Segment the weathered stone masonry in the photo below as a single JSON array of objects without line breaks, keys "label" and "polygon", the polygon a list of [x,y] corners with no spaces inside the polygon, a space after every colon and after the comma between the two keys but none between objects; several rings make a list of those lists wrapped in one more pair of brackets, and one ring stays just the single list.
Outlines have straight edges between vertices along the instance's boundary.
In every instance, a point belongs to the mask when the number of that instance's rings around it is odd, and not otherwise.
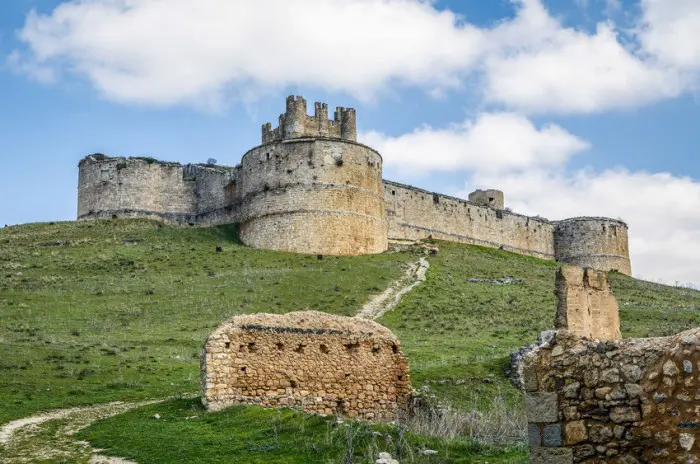
[{"label": "weathered stone masonry", "polygon": [[623,221],[606,218],[575,218],[557,222],[518,214],[504,209],[503,192],[496,190],[478,190],[469,195],[469,201],[431,192],[382,179],[382,157],[374,150],[356,141],[356,117],[354,109],[338,107],[329,121],[327,104],[316,103],[314,116],[308,116],[306,102],[302,97],[289,97],[277,128],[268,123],[262,127],[262,144],[248,151],[237,167],[153,163],[147,160],[88,156],[79,165],[78,218],[142,217],[159,219],[178,225],[207,225],[239,223],[242,242],[254,247],[308,253],[349,255],[381,252],[387,249],[388,239],[418,239],[433,238],[495,247],[514,252],[604,270],[615,270],[630,275],[627,227]]},{"label": "weathered stone masonry", "polygon": [[257,404],[263,406],[300,406],[311,413],[340,414],[355,418],[371,420],[394,420],[399,411],[406,407],[411,392],[406,357],[401,353],[399,341],[388,329],[370,320],[330,315],[318,312],[306,311],[280,315],[260,314],[235,317],[217,328],[208,338],[202,358],[202,400],[208,410],[215,410],[238,403]]},{"label": "weathered stone masonry", "polygon": [[[610,463],[700,463],[700,329],[691,330],[671,337],[619,340],[619,318],[611,313],[618,307],[611,304],[609,290],[604,274],[587,269],[567,267],[558,275],[557,284],[559,303],[557,318],[558,331],[546,342],[525,358],[523,373],[532,463],[537,464]],[[590,333],[609,340],[589,338]]]}]

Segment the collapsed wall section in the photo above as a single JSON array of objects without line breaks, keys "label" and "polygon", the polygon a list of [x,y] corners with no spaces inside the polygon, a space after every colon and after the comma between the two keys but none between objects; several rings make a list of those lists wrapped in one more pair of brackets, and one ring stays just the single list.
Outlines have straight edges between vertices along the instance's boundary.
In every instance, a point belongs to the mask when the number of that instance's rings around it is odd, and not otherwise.
[{"label": "collapsed wall section", "polygon": [[556,222],[554,233],[554,248],[557,261],[605,271],[615,271],[631,276],[631,265],[629,256],[628,227],[623,221],[608,218],[588,217],[581,217],[568,219]]},{"label": "collapsed wall section", "polygon": [[317,254],[352,255],[383,252],[387,247],[387,241],[381,178],[382,158],[377,152],[363,145],[347,141],[308,138],[310,139],[293,139],[261,145],[247,152],[242,159],[240,190],[240,238],[247,245],[259,248]]},{"label": "collapsed wall section", "polygon": [[517,253],[534,256],[545,259],[554,259],[553,224],[544,219],[525,216],[480,205],[460,199],[384,180],[384,199],[389,238],[416,240],[430,238],[494,247]]},{"label": "collapsed wall section", "polygon": [[300,406],[311,413],[340,414],[366,420],[392,420],[406,407],[410,392],[407,362],[400,349],[399,340],[387,329],[376,322],[309,311],[277,315],[265,314],[238,316],[218,327],[207,339],[202,357],[202,402],[210,410],[217,410],[235,404],[256,404],[269,407],[286,406]]}]

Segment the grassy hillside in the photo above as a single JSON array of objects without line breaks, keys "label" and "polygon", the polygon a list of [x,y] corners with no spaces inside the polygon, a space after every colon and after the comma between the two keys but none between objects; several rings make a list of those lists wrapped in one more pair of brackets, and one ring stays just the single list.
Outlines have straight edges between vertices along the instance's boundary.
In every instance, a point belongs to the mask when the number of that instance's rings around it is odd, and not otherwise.
[{"label": "grassy hillside", "polygon": [[[36,224],[0,229],[0,402],[0,423],[42,410],[73,405],[171,396],[198,391],[198,352],[207,334],[219,323],[236,314],[311,309],[352,316],[372,293],[381,291],[416,257],[408,252],[356,257],[318,257],[249,249],[237,242],[235,228],[173,229],[146,221],[104,221],[84,223]],[[540,331],[551,328],[555,305],[553,290],[555,263],[475,246],[439,242],[440,254],[431,257],[427,280],[404,298],[399,307],[379,320],[397,333],[409,358],[413,385],[432,400],[467,411],[478,409],[482,418],[497,410],[512,417],[522,413],[522,397],[502,375],[510,352],[535,339]],[[194,401],[174,400],[97,423],[83,433],[101,447],[148,462],[168,462],[159,451],[177,441],[180,455],[196,457],[213,446],[224,456],[254,453],[244,462],[302,462],[327,443],[317,462],[334,462],[346,452],[343,437],[330,440],[332,421],[321,421],[299,433],[300,416],[285,411],[285,421],[274,427],[276,413],[249,408],[224,411],[184,425],[183,418],[203,414]],[[610,276],[621,310],[623,336],[668,335],[700,324],[700,292],[653,284],[614,274]],[[428,444],[441,449],[441,459],[423,462],[479,462],[477,456],[491,456],[487,462],[521,462],[523,449],[503,448],[499,459],[491,448],[479,447],[467,438]],[[393,447],[403,439],[409,451],[426,445],[423,438],[393,429],[385,432],[383,446]],[[468,437],[479,437],[478,422],[462,420],[452,426]],[[503,285],[469,282],[467,278],[503,278],[509,275],[522,282]],[[274,437],[289,440],[285,449],[300,450],[285,457],[275,454]],[[150,432],[153,410],[172,417]],[[358,436],[366,458],[371,434]],[[251,430],[252,417],[257,417],[265,430]],[[222,423],[232,436],[216,437]],[[504,441],[519,440],[504,434]]]},{"label": "grassy hillside", "polygon": [[131,400],[197,391],[199,380],[199,350],[207,335],[220,323],[237,314],[257,312],[283,312],[310,309],[351,316],[371,293],[376,293],[402,272],[402,264],[412,258],[407,254],[388,254],[350,258],[309,256],[249,249],[237,242],[234,228],[186,229],[168,228],[149,221],[105,221],[24,225],[0,230],[0,402],[0,423],[44,409],[115,400]]}]

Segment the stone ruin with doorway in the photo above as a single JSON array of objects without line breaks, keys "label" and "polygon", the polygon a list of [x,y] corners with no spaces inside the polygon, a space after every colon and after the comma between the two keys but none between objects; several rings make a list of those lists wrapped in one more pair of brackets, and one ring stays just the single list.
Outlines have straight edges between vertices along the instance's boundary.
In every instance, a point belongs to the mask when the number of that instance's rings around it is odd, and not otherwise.
[{"label": "stone ruin with doorway", "polygon": [[394,420],[407,405],[411,392],[407,361],[400,348],[399,340],[388,329],[373,321],[309,311],[288,313],[283,315],[263,314],[237,316],[219,326],[207,339],[202,357],[202,401],[208,410],[216,410],[235,404],[255,404],[268,407],[296,406],[313,413],[336,414],[364,420]]}]

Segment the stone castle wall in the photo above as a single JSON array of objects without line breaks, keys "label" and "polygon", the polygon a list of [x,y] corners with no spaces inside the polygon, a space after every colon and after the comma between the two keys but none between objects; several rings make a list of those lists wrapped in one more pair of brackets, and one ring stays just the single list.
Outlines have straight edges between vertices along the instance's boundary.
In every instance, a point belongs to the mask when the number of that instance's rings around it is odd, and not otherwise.
[{"label": "stone castle wall", "polygon": [[530,255],[545,259],[554,259],[554,224],[546,220],[521,215],[480,205],[461,199],[439,194],[384,180],[384,192],[389,238],[418,240],[430,237],[437,239],[501,248],[507,251]]},{"label": "stone castle wall", "polygon": [[289,140],[262,145],[243,155],[240,188],[241,201],[240,214],[240,235],[243,242],[254,247],[287,251],[343,255],[385,252],[387,245],[381,175],[382,160],[380,155],[370,148],[353,142],[310,138]]},{"label": "stone castle wall", "polygon": [[337,107],[333,121],[329,120],[327,104],[316,103],[314,116],[307,116],[307,102],[301,97],[289,97],[278,128],[265,124],[262,131],[263,144],[245,153],[238,167],[231,167],[152,162],[146,160],[89,156],[79,163],[79,184],[78,218],[138,217],[159,219],[178,225],[210,225],[239,223],[241,240],[252,247],[307,253],[349,255],[381,252],[387,250],[388,238],[413,240],[431,238],[500,248],[508,251],[631,275],[626,224],[609,218],[576,218],[557,222],[517,214],[504,209],[503,192],[496,190],[478,190],[470,195],[470,201],[439,194],[381,179],[383,158],[375,150],[356,142],[356,118],[354,109]]},{"label": "stone castle wall", "polygon": [[110,158],[99,156],[88,156],[79,164],[78,209],[78,218],[128,218],[141,217],[164,220],[175,224],[200,223],[199,215],[229,208],[229,213],[213,223],[235,222],[236,212],[231,210],[236,204],[234,195],[238,174],[238,169],[221,166],[185,165],[135,158]]},{"label": "stone castle wall", "polygon": [[372,321],[308,311],[280,315],[260,314],[236,317],[218,327],[207,339],[202,357],[202,400],[208,410],[217,410],[230,405],[244,403],[265,406],[299,406],[310,412],[329,414],[340,414],[355,418],[371,420],[394,420],[400,410],[406,407],[410,393],[410,387],[407,362],[401,351],[398,339],[386,328]]},{"label": "stone castle wall", "polygon": [[557,260],[563,262],[606,271],[615,270],[624,274],[631,275],[631,265],[629,257],[628,228],[623,221],[607,218],[595,218],[585,217],[562,220],[556,223],[555,238],[555,251]]}]

